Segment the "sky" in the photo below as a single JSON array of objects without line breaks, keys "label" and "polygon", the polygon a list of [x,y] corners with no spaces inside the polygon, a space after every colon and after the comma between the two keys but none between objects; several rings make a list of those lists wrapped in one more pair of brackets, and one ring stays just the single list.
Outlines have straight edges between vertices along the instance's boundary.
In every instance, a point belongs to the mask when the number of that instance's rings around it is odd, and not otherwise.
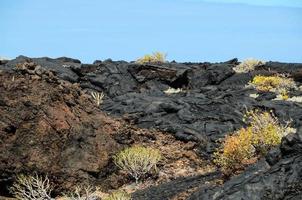
[{"label": "sky", "polygon": [[32,57],[41,57],[46,56],[54,58],[64,56],[80,59],[83,63],[91,63],[95,60],[102,60],[107,59],[132,61],[144,55],[157,51],[167,53],[167,60],[175,60],[179,62],[202,62],[206,61],[215,62],[225,61],[236,57],[242,60],[248,58],[257,58],[265,61],[302,62],[302,0],[105,0],[0,0],[0,56],[11,58],[21,55]]}]

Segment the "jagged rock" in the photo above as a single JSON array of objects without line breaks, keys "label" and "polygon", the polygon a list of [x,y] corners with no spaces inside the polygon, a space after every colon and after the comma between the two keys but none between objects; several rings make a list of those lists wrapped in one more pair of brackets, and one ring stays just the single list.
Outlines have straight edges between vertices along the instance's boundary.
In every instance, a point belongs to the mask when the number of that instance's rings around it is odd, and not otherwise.
[{"label": "jagged rock", "polygon": [[179,178],[170,182],[163,184],[159,186],[155,186],[142,190],[138,191],[133,194],[133,199],[136,200],[168,200],[174,198],[172,197],[177,197],[177,194],[184,192],[199,185],[206,185],[211,181],[220,177],[222,177],[220,173],[214,172],[216,173],[210,173],[205,175],[201,175],[192,177]]},{"label": "jagged rock", "polygon": [[[118,131],[120,122],[109,118],[96,109],[94,104],[88,96],[83,93],[78,86],[72,84],[64,81],[52,81],[53,77],[46,71],[42,72],[38,79],[36,74],[32,74],[24,69],[24,74],[20,74],[16,73],[12,74],[6,73],[0,75],[0,148],[0,195],[7,194],[9,186],[11,186],[14,177],[20,173],[31,175],[35,173],[43,175],[47,174],[56,187],[54,191],[58,192],[63,190],[72,188],[79,183],[94,183],[102,179],[98,177],[103,175],[115,169],[107,166],[111,163],[111,156],[119,150],[120,146],[110,134]],[[29,70],[35,71],[35,65],[27,64],[32,68]]]},{"label": "jagged rock", "polygon": [[233,178],[221,186],[213,187],[208,187],[198,191],[189,198],[189,200],[231,200],[235,199],[250,200],[277,200],[286,199],[297,200],[302,198],[302,126],[296,134],[289,135],[282,140],[281,151],[275,149],[270,152],[266,160],[262,159],[257,163],[252,166],[240,175]]},{"label": "jagged rock", "polygon": [[[21,56],[6,63],[0,63],[0,71],[13,73],[16,77],[21,74],[31,83],[38,80],[54,85],[61,85],[61,79],[79,84],[82,89],[104,92],[105,96],[104,101],[100,108],[104,112],[113,117],[120,117],[135,125],[145,128],[154,128],[171,133],[178,139],[186,141],[195,141],[199,146],[200,155],[209,158],[218,145],[217,141],[229,133],[239,129],[246,124],[241,120],[246,109],[255,108],[273,111],[283,124],[292,119],[292,127],[302,127],[302,103],[273,100],[276,94],[269,93],[261,94],[256,100],[248,95],[258,92],[245,86],[257,74],[269,75],[280,73],[287,73],[297,81],[299,87],[301,83],[301,64],[291,64],[272,62],[268,62],[250,73],[236,74],[232,68],[238,64],[238,60],[234,59],[223,63],[178,63],[174,62],[152,65],[140,65],[123,61],[96,61],[92,64],[82,64],[77,60],[66,58],[51,59],[47,58],[29,58]],[[89,154],[95,155],[95,151],[102,150],[107,155],[117,150],[118,146],[117,142],[127,144],[133,142],[124,137],[112,138],[97,128],[105,121],[94,119],[95,113],[101,110],[91,108],[92,104],[81,100],[78,90],[67,88],[61,90],[56,87],[49,87],[33,88],[41,86],[22,83],[16,90],[18,93],[10,92],[0,94],[0,112],[9,115],[16,114],[15,122],[9,118],[3,118],[0,124],[3,144],[13,146],[5,146],[4,151],[0,153],[0,168],[2,174],[0,178],[13,176],[14,173],[36,169],[47,172],[54,170],[59,177],[58,182],[70,181],[74,183],[80,179],[95,181],[102,176],[98,173],[106,174],[106,165],[109,161],[105,155],[101,161]],[[274,149],[264,158],[240,175],[233,178],[222,185],[210,184],[198,180],[211,180],[213,179],[186,178],[135,193],[134,197],[138,199],[167,199],[191,187],[201,187],[188,199],[301,199],[301,162],[301,128],[297,134],[287,136],[282,142],[281,148]],[[25,100],[21,96],[19,90],[25,95],[33,91],[41,100]],[[42,152],[42,164],[33,167],[35,151]],[[51,121],[51,125],[44,135],[45,129],[36,123],[46,119]],[[163,92],[170,87],[183,89],[180,93],[168,94]],[[33,141],[36,148],[20,147],[22,140],[28,143]],[[52,144],[51,148],[47,148],[42,151],[43,144],[38,144],[42,137],[47,144]],[[97,150],[87,146],[101,145],[107,137],[106,145]],[[57,150],[60,146],[65,153],[50,152],[51,149]],[[302,95],[301,90],[288,93],[295,96]],[[6,81],[0,83],[6,87],[14,87]],[[65,110],[58,116],[52,110]],[[29,63],[21,69],[17,67],[21,63]],[[89,164],[88,160],[99,163],[100,167],[94,164]],[[93,137],[101,137],[100,141],[93,141]],[[38,131],[38,137],[34,137],[33,131]],[[113,149],[106,149],[107,144],[112,145]],[[17,104],[12,99],[18,99],[21,105]],[[88,118],[82,121],[82,115]],[[8,163],[11,168],[5,169]],[[67,128],[71,124],[74,129]],[[64,160],[58,162],[57,157]],[[54,95],[55,90],[60,95]],[[59,166],[55,170],[53,166]],[[61,168],[65,170],[63,175]],[[11,180],[5,180],[6,184]],[[72,178],[67,179],[71,174]],[[72,121],[67,122],[67,118]],[[14,158],[11,162],[10,157]]]},{"label": "jagged rock", "polygon": [[11,69],[16,67],[16,65],[21,64],[25,62],[29,63],[32,62],[43,67],[45,69],[50,70],[56,73],[58,76],[60,78],[74,83],[78,81],[79,76],[70,69],[72,66],[76,66],[80,65],[77,60],[65,58],[53,59],[45,57],[43,58],[29,58],[24,56],[20,56],[15,59],[11,60],[7,63],[5,65],[6,68],[11,68]]},{"label": "jagged rock", "polygon": [[[287,102],[271,101],[276,95],[267,93],[260,95],[256,100],[248,96],[253,90],[245,87],[254,75],[261,74],[269,75],[276,73],[272,71],[264,71],[269,68],[279,72],[288,71],[281,63],[269,62],[260,69],[246,74],[234,74],[233,68],[239,62],[235,59],[222,63],[167,63],[160,65],[140,65],[123,61],[95,61],[93,65],[81,64],[76,60],[67,58],[52,59],[46,58],[39,58],[33,59],[21,56],[4,65],[0,65],[1,69],[14,68],[18,63],[27,62],[32,62],[44,68],[52,71],[61,78],[73,82],[78,82],[82,88],[106,93],[102,108],[105,112],[115,116],[124,117],[141,127],[148,128],[154,128],[174,133],[177,138],[184,140],[205,140],[214,141],[244,125],[242,121],[242,116],[246,109],[257,107],[264,109],[272,109],[277,112],[277,116],[283,120],[293,119],[293,124],[297,125],[301,124],[301,120],[298,116],[302,112],[299,104],[291,103],[290,112],[282,112],[289,107]],[[168,95],[163,92],[170,87],[183,88],[183,92]],[[300,68],[300,64],[289,64],[291,71]],[[215,148],[216,143],[208,143],[208,150]],[[194,130],[195,134],[187,133],[185,129]]]}]

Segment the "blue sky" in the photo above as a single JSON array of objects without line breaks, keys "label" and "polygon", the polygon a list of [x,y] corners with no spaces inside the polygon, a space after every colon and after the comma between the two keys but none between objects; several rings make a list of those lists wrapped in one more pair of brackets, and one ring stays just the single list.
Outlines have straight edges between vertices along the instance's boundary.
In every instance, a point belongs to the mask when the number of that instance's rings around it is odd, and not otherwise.
[{"label": "blue sky", "polygon": [[168,54],[167,60],[186,61],[223,61],[236,57],[243,59],[252,57],[261,59],[290,62],[302,62],[302,0],[296,0],[107,0],[0,0],[0,56],[13,58],[21,54],[32,57],[39,57],[43,56],[54,57],[66,56],[77,58],[83,62],[90,63],[97,59],[111,58],[115,60],[134,60],[145,54],[160,51]]}]

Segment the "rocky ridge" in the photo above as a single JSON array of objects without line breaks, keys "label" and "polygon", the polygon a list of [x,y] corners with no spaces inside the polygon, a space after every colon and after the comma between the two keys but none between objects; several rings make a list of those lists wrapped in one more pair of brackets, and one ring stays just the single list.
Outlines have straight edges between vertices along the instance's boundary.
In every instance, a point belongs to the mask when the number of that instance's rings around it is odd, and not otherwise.
[{"label": "rocky ridge", "polygon": [[[256,98],[249,97],[257,91],[244,87],[256,74],[265,74],[288,73],[300,87],[302,79],[302,64],[295,64],[268,62],[250,73],[240,74],[235,73],[232,68],[239,63],[236,59],[221,63],[179,63],[173,62],[157,65],[151,64],[141,65],[120,61],[96,61],[92,64],[83,64],[78,60],[67,58],[52,59],[48,58],[29,58],[21,56],[11,61],[1,61],[0,69],[3,73],[1,87],[6,89],[0,95],[1,117],[20,110],[26,110],[26,116],[21,115],[16,119],[2,118],[1,147],[2,151],[1,160],[5,161],[0,168],[2,179],[9,177],[8,173],[16,173],[15,169],[32,170],[38,164],[35,159],[21,154],[28,151],[32,155],[53,154],[52,160],[46,160],[39,156],[39,161],[44,160],[46,174],[49,168],[55,168],[56,173],[68,184],[77,182],[88,174],[96,180],[101,180],[101,173],[107,170],[110,156],[121,148],[119,143],[105,132],[119,132],[120,122],[100,117],[105,115],[114,118],[120,118],[127,123],[146,129],[154,129],[171,134],[180,141],[196,143],[196,150],[201,158],[210,158],[213,151],[219,144],[217,140],[245,125],[241,119],[246,109],[255,108],[266,110],[272,110],[282,122],[292,120],[292,126],[298,129],[297,133],[284,138],[281,147],[274,150],[261,160],[240,175],[232,178],[223,184],[205,184],[222,177],[217,173],[180,178],[133,193],[134,199],[171,199],[177,194],[195,188],[189,199],[301,199],[302,168],[301,149],[301,103],[285,101],[274,101],[275,94],[263,93]],[[105,97],[100,109],[96,109],[87,94],[91,91],[103,92]],[[22,144],[34,144],[37,139],[33,133],[26,133],[30,130],[43,134],[42,141],[52,148],[34,149]],[[81,160],[76,168],[60,164],[65,159],[77,160],[79,155],[83,155],[87,160]],[[36,94],[34,100],[29,97],[15,96],[13,92],[19,90],[25,94],[29,92]],[[174,94],[167,94],[163,92],[169,88],[182,88],[181,92]],[[91,148],[95,146],[102,157],[91,156]],[[39,79],[61,86],[52,88],[44,85]],[[302,92],[298,90],[290,93],[291,96],[301,96]],[[22,166],[22,160],[30,160],[28,166]],[[66,106],[56,102],[63,98]],[[30,76],[24,80],[17,77],[25,75]],[[61,148],[63,144],[70,144],[67,149]],[[53,131],[46,131],[48,135],[43,135],[45,129]],[[47,124],[50,117],[53,124]],[[15,83],[10,81],[14,75]],[[9,165],[14,170],[6,169]],[[85,148],[80,148],[84,142]],[[17,151],[20,155],[12,154]],[[114,147],[109,149],[106,145]],[[15,82],[23,80],[23,83]]]}]

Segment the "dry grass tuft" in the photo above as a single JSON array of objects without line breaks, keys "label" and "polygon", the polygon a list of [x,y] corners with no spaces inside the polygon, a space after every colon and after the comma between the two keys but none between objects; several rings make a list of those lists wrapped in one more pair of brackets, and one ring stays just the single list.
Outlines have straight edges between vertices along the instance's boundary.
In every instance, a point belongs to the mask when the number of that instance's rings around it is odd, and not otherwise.
[{"label": "dry grass tuft", "polygon": [[103,200],[131,200],[131,195],[123,191],[118,191],[114,192],[111,194],[106,198]]},{"label": "dry grass tuft", "polygon": [[179,93],[183,91],[181,88],[177,88],[177,89],[169,87],[168,89],[163,92],[166,94],[174,94]]},{"label": "dry grass tuft", "polygon": [[237,73],[246,73],[254,70],[257,66],[263,65],[266,63],[263,61],[251,58],[245,60],[241,63],[232,69]]},{"label": "dry grass tuft", "polygon": [[88,185],[89,186],[76,186],[74,191],[73,192],[68,194],[61,198],[59,199],[64,200],[97,200],[99,196],[97,193],[98,193],[98,190]]},{"label": "dry grass tuft", "polygon": [[154,53],[150,55],[151,54],[148,54],[146,55],[141,58],[137,59],[136,63],[141,64],[156,63],[156,64],[159,63],[165,63],[166,61],[166,54],[164,53],[158,52],[154,52]]}]

